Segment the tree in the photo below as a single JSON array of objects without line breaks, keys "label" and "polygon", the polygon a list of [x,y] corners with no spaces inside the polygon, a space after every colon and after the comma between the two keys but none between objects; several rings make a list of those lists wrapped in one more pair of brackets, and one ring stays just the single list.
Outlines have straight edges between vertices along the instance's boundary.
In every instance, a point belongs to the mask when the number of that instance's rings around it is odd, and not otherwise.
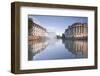
[{"label": "tree", "polygon": [[29,18],[28,21],[28,30],[32,29],[33,25],[32,26],[33,22],[31,18]]},{"label": "tree", "polygon": [[65,38],[65,36],[66,35],[62,34],[62,38]]}]

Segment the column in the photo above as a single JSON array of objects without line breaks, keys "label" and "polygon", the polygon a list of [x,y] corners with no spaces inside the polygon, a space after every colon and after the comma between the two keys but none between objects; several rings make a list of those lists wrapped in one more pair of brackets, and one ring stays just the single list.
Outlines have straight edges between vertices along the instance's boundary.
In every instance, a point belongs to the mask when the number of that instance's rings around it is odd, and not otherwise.
[{"label": "column", "polygon": [[75,35],[75,27],[73,27],[73,35]]},{"label": "column", "polygon": [[81,34],[81,27],[79,25],[79,34]]},{"label": "column", "polygon": [[80,26],[80,34],[82,34],[82,26]]},{"label": "column", "polygon": [[77,26],[76,29],[76,36],[77,34],[78,30],[77,32]]},{"label": "column", "polygon": [[75,38],[77,33],[76,25],[75,28]]},{"label": "column", "polygon": [[77,26],[77,34],[79,34],[79,26]]}]

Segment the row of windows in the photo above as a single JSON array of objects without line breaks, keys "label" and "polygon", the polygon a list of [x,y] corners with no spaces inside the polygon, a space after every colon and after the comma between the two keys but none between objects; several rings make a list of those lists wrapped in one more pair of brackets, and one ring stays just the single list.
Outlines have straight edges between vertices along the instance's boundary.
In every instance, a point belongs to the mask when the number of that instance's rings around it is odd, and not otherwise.
[{"label": "row of windows", "polygon": [[45,34],[45,30],[35,27],[31,28],[33,29],[32,34],[35,35],[40,36]]},{"label": "row of windows", "polygon": [[72,34],[83,33],[87,33],[88,32],[88,28],[86,27],[76,27],[78,28],[66,29],[68,30],[64,33],[68,34]]}]

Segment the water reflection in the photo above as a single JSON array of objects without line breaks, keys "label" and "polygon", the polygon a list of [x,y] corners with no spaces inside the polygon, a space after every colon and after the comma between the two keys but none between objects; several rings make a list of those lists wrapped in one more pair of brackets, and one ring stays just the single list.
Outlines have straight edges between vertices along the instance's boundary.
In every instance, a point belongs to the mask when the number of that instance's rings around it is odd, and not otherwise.
[{"label": "water reflection", "polygon": [[36,40],[32,41],[29,41],[28,48],[28,60],[33,60],[33,56],[34,56],[42,51],[48,46],[48,42],[47,42],[44,40]]},{"label": "water reflection", "polygon": [[63,40],[63,42],[65,46],[65,48],[75,55],[81,57],[79,58],[83,57],[84,58],[88,56],[88,50],[87,52],[88,48],[88,45],[87,40]]},{"label": "water reflection", "polygon": [[88,47],[87,40],[71,40],[57,39],[49,39],[47,40],[41,40],[29,41],[28,48],[28,60],[48,60],[63,59],[70,59],[83,58],[87,58],[88,56]]}]

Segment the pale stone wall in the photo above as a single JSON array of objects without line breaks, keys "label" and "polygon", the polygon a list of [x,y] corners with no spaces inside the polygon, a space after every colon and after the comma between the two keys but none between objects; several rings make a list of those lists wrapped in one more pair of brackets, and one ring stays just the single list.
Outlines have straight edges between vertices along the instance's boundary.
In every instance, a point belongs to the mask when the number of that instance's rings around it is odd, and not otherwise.
[{"label": "pale stone wall", "polygon": [[74,24],[68,27],[68,29],[66,29],[64,34],[65,36],[65,38],[74,38],[72,39],[76,38],[75,39],[87,38],[88,36],[88,27],[86,23],[74,23]]}]

